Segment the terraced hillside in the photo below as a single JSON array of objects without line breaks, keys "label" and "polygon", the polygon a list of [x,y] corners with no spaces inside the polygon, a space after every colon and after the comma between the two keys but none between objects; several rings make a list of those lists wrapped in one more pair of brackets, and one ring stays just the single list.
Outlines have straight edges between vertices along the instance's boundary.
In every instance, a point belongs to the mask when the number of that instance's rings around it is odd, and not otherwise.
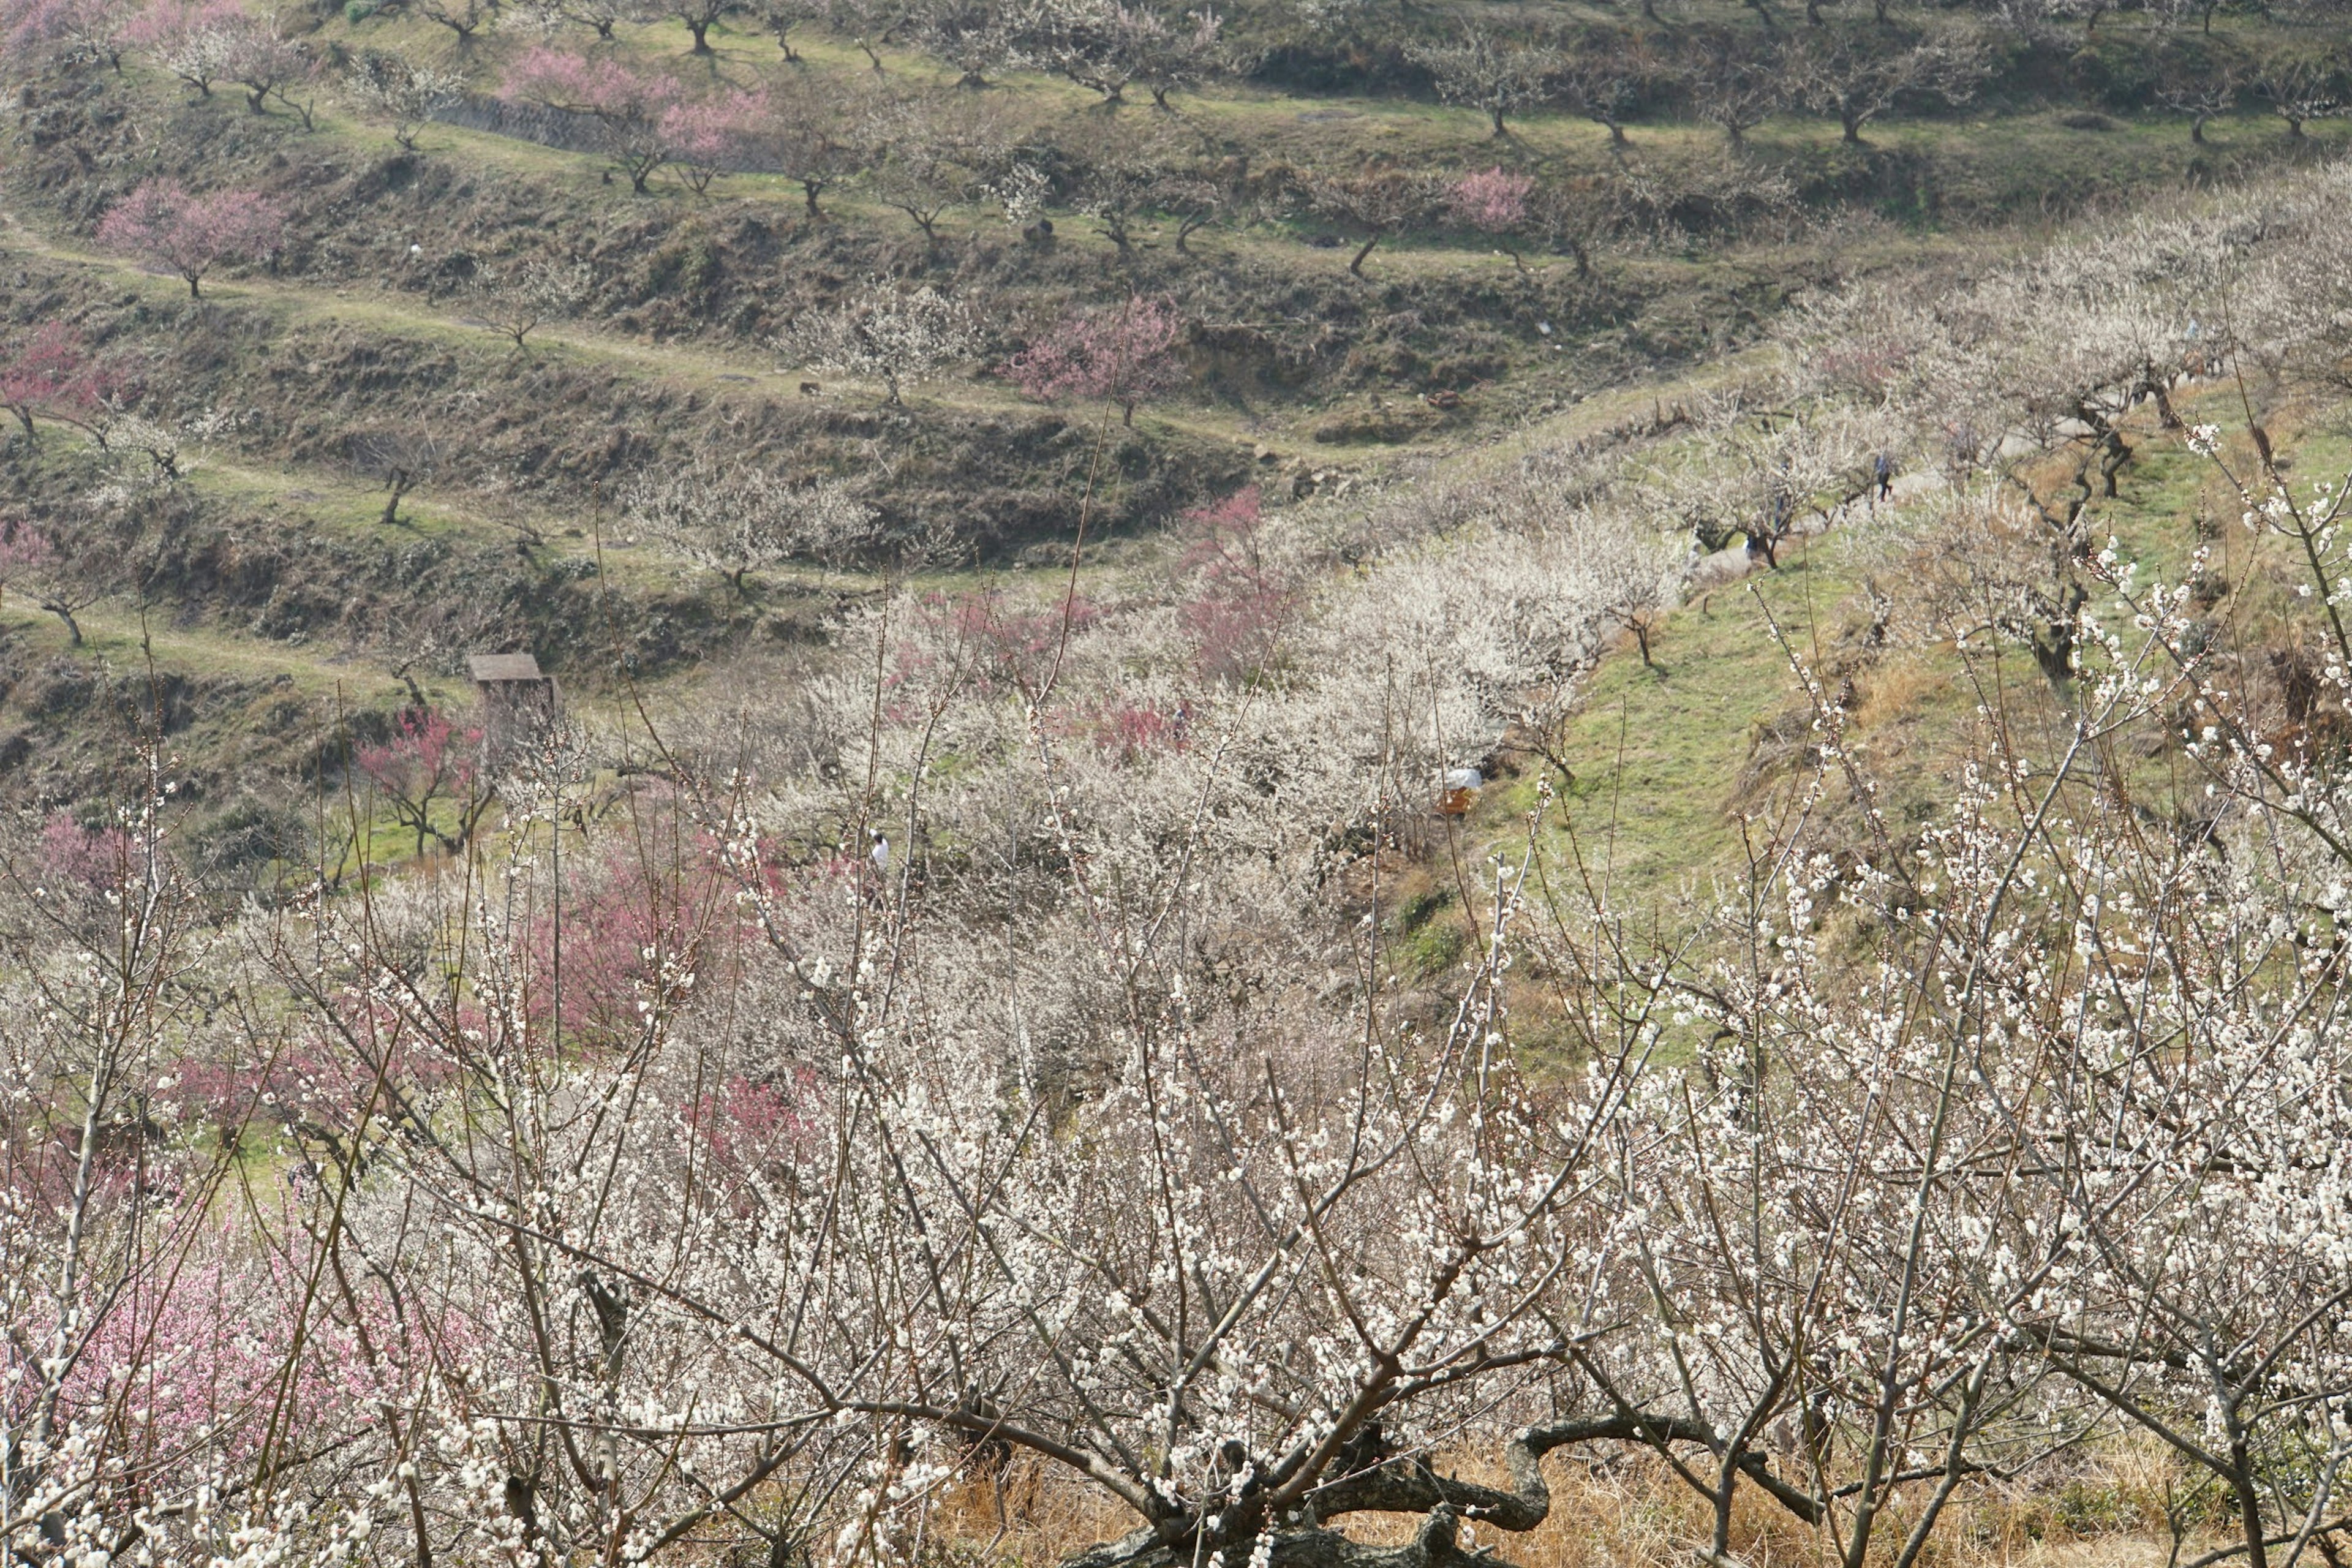
[{"label": "terraced hillside", "polygon": [[1615,1565],[2335,1564],[2352,1545],[2352,299],[2341,0],[1238,0],[1226,11],[1133,0],[0,0],[0,1544],[26,1567],[1435,1568]]},{"label": "terraced hillside", "polygon": [[[1079,40],[996,48],[942,14],[810,15],[778,37],[759,16],[722,11],[699,47],[681,19],[486,11],[477,30],[406,5],[269,17],[20,6],[9,58],[19,91],[5,186],[10,358],[31,364],[41,331],[64,331],[86,386],[57,390],[6,449],[9,524],[27,557],[10,586],[10,788],[30,804],[90,806],[106,795],[137,692],[160,680],[194,772],[247,856],[289,844],[301,791],[332,785],[344,733],[368,737],[414,700],[461,701],[464,651],[529,647],[583,697],[824,646],[843,609],[890,579],[946,587],[1066,563],[1083,529],[1082,576],[1150,593],[1182,516],[1252,485],[1268,510],[1351,504],[1501,441],[1530,447],[1687,407],[1726,381],[1792,298],[1866,276],[1962,273],[2068,216],[2320,155],[2333,121],[2290,138],[2254,75],[2315,39],[2292,24],[2223,16],[2213,33],[2142,16],[1970,33],[1968,81],[1896,89],[1853,142],[1792,77],[1722,130],[1727,88],[1707,71],[1779,37],[1762,14],[1696,8],[1629,21],[1601,9],[1525,16],[1492,30],[1498,47],[1560,49],[1568,78],[1513,100],[1502,136],[1446,69],[1460,16],[1358,15],[1336,28],[1276,11],[1240,13],[1170,77],[1163,102],[1108,100]],[[621,500],[634,477],[705,461],[843,489],[860,518],[848,536],[774,552],[732,584],[642,531]],[[156,184],[256,199],[277,219],[262,260],[228,257],[196,292],[100,226],[135,189]],[[1139,411],[1065,388],[1041,401],[1010,371],[1024,353],[1139,300],[1171,319]],[[922,288],[965,313],[959,339],[903,398],[818,342],[862,300]],[[633,192],[627,117],[570,101],[551,60],[627,81],[685,118]],[[171,441],[173,469],[105,448],[117,418]],[[2180,92],[2217,75],[2243,82],[2187,131]],[[1914,52],[1951,40],[1884,16],[1868,26]],[[1599,118],[1587,63],[1629,51]],[[1842,16],[1789,37],[1826,49],[1864,24]],[[387,77],[434,89],[398,124]]]}]

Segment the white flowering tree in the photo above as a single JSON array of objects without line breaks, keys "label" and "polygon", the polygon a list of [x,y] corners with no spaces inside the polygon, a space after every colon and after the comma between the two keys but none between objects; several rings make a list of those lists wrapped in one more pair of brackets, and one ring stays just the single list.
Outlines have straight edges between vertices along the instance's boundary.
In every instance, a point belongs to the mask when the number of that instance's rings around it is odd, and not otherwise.
[{"label": "white flowering tree", "polygon": [[704,456],[681,468],[646,470],[628,480],[618,496],[626,520],[645,536],[726,577],[739,596],[745,595],[745,574],[798,557],[836,562],[855,552],[868,537],[875,512],[839,480],[822,479],[798,484],[751,464],[721,464]]},{"label": "white flowering tree", "polygon": [[980,321],[969,300],[923,285],[908,289],[878,279],[856,289],[835,310],[806,322],[774,345],[802,364],[884,383],[890,406],[899,405],[904,390],[930,379],[949,364],[975,355],[983,340]]}]

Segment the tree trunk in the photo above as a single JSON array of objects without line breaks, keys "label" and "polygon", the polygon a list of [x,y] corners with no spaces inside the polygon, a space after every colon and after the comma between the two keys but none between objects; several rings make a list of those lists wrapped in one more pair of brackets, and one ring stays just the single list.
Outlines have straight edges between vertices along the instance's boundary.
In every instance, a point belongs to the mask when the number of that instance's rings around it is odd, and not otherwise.
[{"label": "tree trunk", "polygon": [[707,55],[712,52],[707,39],[707,34],[711,24],[708,19],[699,21],[688,16],[686,21],[694,40],[692,53],[698,55]]},{"label": "tree trunk", "polygon": [[2205,130],[2208,116],[2201,111],[2194,114],[2192,118],[2191,133],[2192,144],[2206,145]]},{"label": "tree trunk", "polygon": [[819,195],[824,186],[824,182],[805,180],[801,181],[803,186],[805,208],[809,218],[819,219],[823,216],[818,205]]},{"label": "tree trunk", "polygon": [[83,646],[83,634],[70,606],[58,599],[43,599],[39,607],[59,617],[68,633],[70,647],[77,647]]},{"label": "tree trunk", "polygon": [[190,272],[183,274],[190,288],[190,295],[192,300],[201,299],[199,287],[200,274]]},{"label": "tree trunk", "polygon": [[2241,1522],[2249,1568],[2267,1568],[2267,1554],[2261,1494],[2248,1472],[2248,1456],[2242,1442],[2232,1446],[2233,1474],[2229,1478],[2242,1517]]},{"label": "tree trunk", "polygon": [[1349,274],[1361,278],[1361,267],[1381,237],[1381,234],[1375,233],[1363,242],[1361,246],[1354,254],[1349,265]]},{"label": "tree trunk", "polygon": [[1494,108],[1489,110],[1492,123],[1492,139],[1505,139],[1508,134],[1505,121],[1505,113],[1501,108]]}]

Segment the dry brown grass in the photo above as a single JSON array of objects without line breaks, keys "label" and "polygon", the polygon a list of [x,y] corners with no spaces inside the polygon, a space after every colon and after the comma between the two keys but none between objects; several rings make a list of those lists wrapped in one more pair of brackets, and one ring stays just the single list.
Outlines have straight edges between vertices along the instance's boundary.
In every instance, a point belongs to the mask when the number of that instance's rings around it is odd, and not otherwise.
[{"label": "dry brown grass", "polygon": [[[2177,1494],[2181,1478],[2164,1455],[2142,1444],[2119,1442],[2061,1472],[2046,1471],[2028,1485],[1976,1488],[1955,1500],[1922,1562],[1924,1568],[2151,1568],[2167,1561],[2172,1546],[2165,1522],[2168,1498]],[[1708,1531],[1707,1510],[1659,1464],[1643,1459],[1594,1467],[1555,1458],[1549,1467],[1555,1503],[1543,1527],[1521,1536],[1471,1531],[1468,1543],[1495,1547],[1498,1557],[1524,1568],[1686,1568]],[[1102,1496],[1017,1459],[998,1480],[968,1480],[947,1496],[934,1526],[938,1560],[962,1568],[1045,1568],[1076,1549],[1126,1533],[1137,1521]],[[1838,1559],[1832,1540],[1806,1529],[1752,1489],[1744,1491],[1734,1518],[1733,1553],[1754,1568],[1811,1568]],[[1409,1540],[1419,1521],[1411,1516],[1367,1514],[1344,1521],[1347,1534],[1370,1544]],[[1910,1522],[1899,1508],[1879,1533],[1874,1563],[1891,1561]],[[1443,1467],[1466,1479],[1500,1481],[1501,1467],[1490,1459],[1451,1457]]]}]

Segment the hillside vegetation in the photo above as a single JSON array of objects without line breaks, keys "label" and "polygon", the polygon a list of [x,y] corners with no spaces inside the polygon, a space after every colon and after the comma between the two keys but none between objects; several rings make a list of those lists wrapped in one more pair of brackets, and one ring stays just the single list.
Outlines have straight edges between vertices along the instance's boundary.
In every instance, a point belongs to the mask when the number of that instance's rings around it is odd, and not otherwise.
[{"label": "hillside vegetation", "polygon": [[0,1542],[27,1565],[764,1563],[771,1568],[1450,1568],[1458,1563],[2331,1563],[2352,1551],[2352,1073],[2345,1040],[2351,327],[2345,16],[2329,3],[1327,0],[0,0]]}]

